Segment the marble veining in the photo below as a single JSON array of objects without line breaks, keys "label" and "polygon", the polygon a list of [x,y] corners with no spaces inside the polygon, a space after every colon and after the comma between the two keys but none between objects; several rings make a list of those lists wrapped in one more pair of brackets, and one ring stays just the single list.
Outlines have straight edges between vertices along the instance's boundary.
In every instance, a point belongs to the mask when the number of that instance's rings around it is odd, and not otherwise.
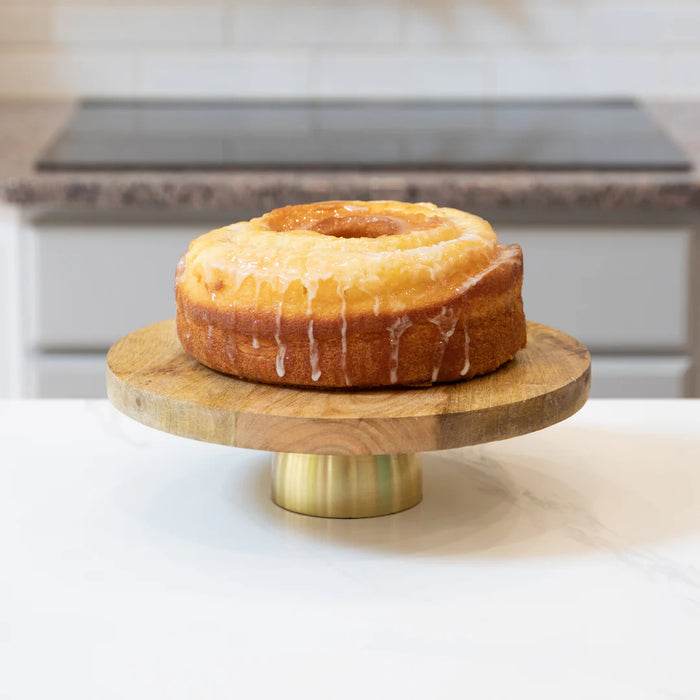
[{"label": "marble veining", "polygon": [[[568,421],[510,440],[424,455],[424,500],[416,507],[393,516],[360,520],[330,520],[299,515],[275,507],[269,496],[269,456],[264,453],[198,442],[155,431],[117,413],[106,401],[0,401],[3,436],[0,464],[1,646],[4,661],[0,690],[13,697],[45,697],[55,686],[57,671],[70,673],[72,696],[81,700],[97,696],[105,677],[115,698],[151,684],[172,698],[186,698],[206,678],[208,697],[225,697],[249,687],[286,695],[293,684],[307,697],[321,697],[342,675],[347,697],[385,697],[385,687],[406,698],[434,697],[437,678],[449,698],[463,697],[466,672],[470,691],[485,697],[522,697],[524,689],[540,698],[700,698],[697,651],[700,646],[700,469],[700,400],[652,401],[591,401]],[[363,674],[349,674],[344,659],[362,660]],[[168,659],[167,670],[151,662],[154,647]],[[313,679],[307,670],[310,657],[315,662]],[[31,673],[39,665],[53,673]],[[269,673],[270,658],[280,673]],[[119,672],[128,661],[130,674]]]}]

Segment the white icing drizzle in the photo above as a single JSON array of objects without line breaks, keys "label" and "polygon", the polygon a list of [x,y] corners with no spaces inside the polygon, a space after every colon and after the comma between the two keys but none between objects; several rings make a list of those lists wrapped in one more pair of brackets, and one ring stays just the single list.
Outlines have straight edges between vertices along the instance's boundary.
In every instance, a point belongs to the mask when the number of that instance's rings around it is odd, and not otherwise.
[{"label": "white icing drizzle", "polygon": [[206,352],[209,353],[211,352],[213,345],[213,334],[214,328],[212,325],[208,325],[207,328],[206,348]]},{"label": "white icing drizzle", "polygon": [[390,340],[390,381],[393,385],[398,381],[399,348],[401,335],[413,324],[407,316],[401,316],[395,320],[393,324],[387,328]]},{"label": "white icing drizzle", "polygon": [[305,286],[307,293],[307,316],[309,319],[308,329],[309,347],[309,359],[311,370],[311,375],[312,381],[316,382],[321,376],[321,372],[319,364],[319,355],[318,344],[314,337],[313,329],[312,308],[312,304],[318,289],[318,280],[306,279]]},{"label": "white icing drizzle", "polygon": [[379,316],[379,309],[380,299],[378,295],[376,295],[375,298],[373,306],[373,311],[375,316]]},{"label": "white icing drizzle", "polygon": [[465,362],[463,367],[460,372],[461,376],[466,375],[469,370],[470,366],[470,340],[467,327],[465,322],[464,332],[465,340]]},{"label": "white icing drizzle", "polygon": [[280,299],[276,320],[276,330],[274,335],[278,349],[276,357],[276,371],[279,378],[284,377],[285,373],[285,360],[286,346],[281,341],[281,325],[283,301]]},{"label": "white icing drizzle", "polygon": [[517,250],[511,250],[505,255],[496,258],[488,265],[479,272],[468,279],[456,289],[459,294],[464,294],[484,277],[490,273],[495,267],[506,264],[512,265],[516,263]]},{"label": "white icing drizzle", "polygon": [[187,255],[185,252],[180,258],[178,262],[176,267],[175,278],[175,285],[178,285],[184,277],[185,273],[186,265],[186,259]]},{"label": "white icing drizzle", "polygon": [[225,347],[226,354],[230,362],[236,364],[236,350],[234,342],[228,342]]},{"label": "white icing drizzle", "polygon": [[310,320],[308,327],[309,347],[309,357],[311,368],[311,378],[315,383],[321,376],[321,371],[319,365],[319,354],[318,345],[313,334],[313,320]]},{"label": "white icing drizzle", "polygon": [[341,366],[343,371],[344,379],[346,386],[350,386],[350,381],[347,372],[347,326],[345,293],[347,288],[339,284],[338,287],[338,291],[341,301]]},{"label": "white icing drizzle", "polygon": [[186,330],[184,334],[185,340],[189,340],[191,337],[191,332],[190,327],[191,329],[192,321],[190,315],[188,314],[186,306],[182,306],[182,312],[185,322]]},{"label": "white icing drizzle", "polygon": [[259,305],[259,295],[261,280],[256,276],[254,276],[255,293],[254,296],[253,330],[252,337],[252,345],[253,349],[257,349],[260,347],[257,332],[258,307]]},{"label": "white icing drizzle", "polygon": [[237,270],[234,279],[234,286],[233,309],[234,319],[238,310],[239,304],[238,293],[243,284],[246,282],[250,275],[250,273],[246,270]]},{"label": "white icing drizzle", "polygon": [[434,317],[428,319],[430,323],[434,324],[438,329],[440,333],[440,340],[438,344],[432,372],[432,383],[437,380],[442,364],[448,343],[455,331],[459,316],[453,308],[442,307],[440,314]]}]

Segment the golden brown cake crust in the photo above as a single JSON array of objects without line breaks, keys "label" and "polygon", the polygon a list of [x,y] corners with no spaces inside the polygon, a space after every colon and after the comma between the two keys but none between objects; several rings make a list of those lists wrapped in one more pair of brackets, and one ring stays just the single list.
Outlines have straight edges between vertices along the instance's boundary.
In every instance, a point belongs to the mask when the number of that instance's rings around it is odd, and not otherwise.
[{"label": "golden brown cake crust", "polygon": [[526,344],[526,328],[521,296],[523,264],[520,246],[498,246],[489,264],[458,290],[443,296],[440,302],[404,309],[400,313],[347,312],[342,315],[311,317],[299,314],[279,315],[274,307],[262,305],[254,311],[193,300],[184,284],[176,283],[177,329],[182,345],[189,354],[210,368],[235,376],[267,383],[326,388],[401,386],[423,386],[466,379],[492,371],[511,359]]}]

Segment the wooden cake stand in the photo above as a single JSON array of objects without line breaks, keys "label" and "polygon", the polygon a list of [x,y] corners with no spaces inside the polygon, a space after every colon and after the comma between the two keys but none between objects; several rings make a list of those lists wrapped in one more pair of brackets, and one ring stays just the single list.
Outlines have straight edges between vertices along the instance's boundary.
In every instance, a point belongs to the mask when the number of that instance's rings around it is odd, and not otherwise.
[{"label": "wooden cake stand", "polygon": [[276,452],[273,465],[272,498],[278,505],[295,512],[326,517],[365,517],[394,513],[418,504],[423,494],[419,452],[467,446],[513,437],[546,427],[572,415],[587,402],[590,380],[590,356],[585,347],[567,334],[540,324],[528,322],[528,345],[515,359],[494,373],[465,382],[412,389],[337,391],[281,387],[239,380],[208,369],[188,356],[179,344],[173,319],[139,329],[115,343],[107,356],[107,387],[110,400],[119,410],[142,423],[167,432],[204,441]]}]

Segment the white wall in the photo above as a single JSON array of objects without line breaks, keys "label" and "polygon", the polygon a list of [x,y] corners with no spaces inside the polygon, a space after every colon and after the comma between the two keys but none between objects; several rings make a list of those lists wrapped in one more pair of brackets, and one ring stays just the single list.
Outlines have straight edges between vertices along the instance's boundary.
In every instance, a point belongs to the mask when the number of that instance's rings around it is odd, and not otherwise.
[{"label": "white wall", "polygon": [[583,96],[630,95],[653,97],[700,97],[700,0],[383,0],[0,0],[0,96],[56,96],[60,95],[192,97],[367,96]]}]

